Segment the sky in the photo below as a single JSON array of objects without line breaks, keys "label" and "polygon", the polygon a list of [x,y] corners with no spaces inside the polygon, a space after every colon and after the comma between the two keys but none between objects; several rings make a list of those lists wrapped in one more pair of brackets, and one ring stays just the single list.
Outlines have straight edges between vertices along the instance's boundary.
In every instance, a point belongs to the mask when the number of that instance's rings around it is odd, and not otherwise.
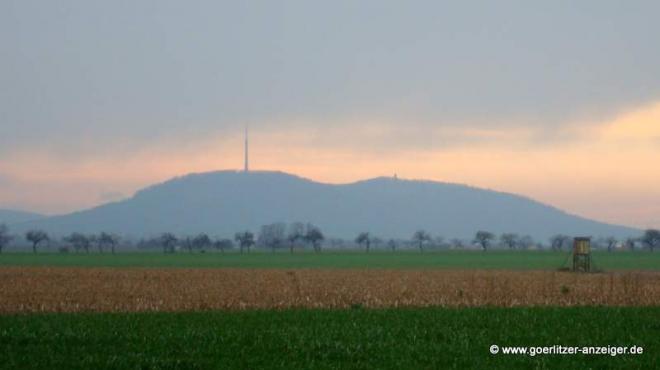
[{"label": "sky", "polygon": [[0,207],[55,214],[69,212],[128,197],[141,188],[185,173],[242,168],[243,127],[251,128],[251,168],[289,172],[320,181],[341,184],[380,175],[461,183],[521,194],[589,218],[639,227],[660,227],[660,51],[658,47],[660,3],[653,1],[497,1],[233,1],[60,1],[4,0],[0,2]]}]

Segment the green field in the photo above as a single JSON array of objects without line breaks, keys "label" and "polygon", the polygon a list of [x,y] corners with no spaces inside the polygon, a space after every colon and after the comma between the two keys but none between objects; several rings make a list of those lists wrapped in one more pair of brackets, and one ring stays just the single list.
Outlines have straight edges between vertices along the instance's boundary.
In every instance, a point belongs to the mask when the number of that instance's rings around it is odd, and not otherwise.
[{"label": "green field", "polygon": [[[523,308],[511,309],[489,308],[449,309],[440,308],[373,310],[311,310],[116,314],[56,314],[0,316],[0,368],[118,369],[162,368],[173,369],[210,368],[242,369],[271,368],[289,369],[372,368],[388,369],[461,368],[654,368],[660,361],[660,308],[626,308],[582,307],[578,308]],[[645,349],[642,355],[536,355],[492,355],[488,348],[493,344],[501,346],[641,346]]]},{"label": "green field", "polygon": [[[167,255],[159,253],[135,253],[125,252],[114,255],[108,254],[74,254],[43,253],[34,255],[30,253],[0,253],[0,266],[35,266],[140,267],[238,268],[384,268],[405,269],[428,268],[471,269],[555,269],[568,265],[570,257],[569,252],[525,251],[496,251],[484,252],[478,251],[437,251],[422,253],[410,251],[393,253],[387,252],[325,252],[318,254],[308,252],[292,254],[284,252],[273,253],[260,251],[249,254],[227,253],[180,253]],[[660,253],[639,252],[595,252],[593,258],[594,264],[597,268],[605,270],[660,270]]]}]

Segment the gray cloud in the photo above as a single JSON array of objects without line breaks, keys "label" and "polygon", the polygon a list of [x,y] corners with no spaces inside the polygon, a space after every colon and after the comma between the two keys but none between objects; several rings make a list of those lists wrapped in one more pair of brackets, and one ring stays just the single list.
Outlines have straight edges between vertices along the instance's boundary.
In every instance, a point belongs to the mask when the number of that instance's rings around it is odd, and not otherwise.
[{"label": "gray cloud", "polygon": [[657,81],[660,49],[654,47],[660,26],[655,19],[660,7],[657,2],[622,3],[613,1],[553,2],[520,2],[352,1],[314,2],[302,1],[262,2],[94,1],[34,2],[9,0],[0,5],[0,105],[0,153],[22,148],[43,147],[62,152],[93,151],[112,144],[128,149],[171,137],[187,140],[234,131],[247,122],[257,126],[276,121],[280,127],[329,122],[355,116],[381,116],[404,127],[428,125],[498,127],[506,122],[545,128],[549,130],[582,116],[593,117],[607,116],[660,98],[660,85]]}]

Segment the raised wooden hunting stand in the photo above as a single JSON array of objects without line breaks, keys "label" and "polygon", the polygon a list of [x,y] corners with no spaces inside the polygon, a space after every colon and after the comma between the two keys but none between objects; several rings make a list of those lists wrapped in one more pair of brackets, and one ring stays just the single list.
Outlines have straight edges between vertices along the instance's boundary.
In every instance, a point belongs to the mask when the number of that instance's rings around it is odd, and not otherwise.
[{"label": "raised wooden hunting stand", "polygon": [[575,237],[573,244],[573,272],[590,272],[591,268],[591,256],[590,237]]}]

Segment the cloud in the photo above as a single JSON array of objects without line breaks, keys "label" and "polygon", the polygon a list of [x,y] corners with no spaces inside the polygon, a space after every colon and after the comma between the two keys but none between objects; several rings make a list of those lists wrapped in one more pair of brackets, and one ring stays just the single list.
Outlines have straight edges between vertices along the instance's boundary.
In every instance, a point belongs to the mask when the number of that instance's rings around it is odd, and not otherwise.
[{"label": "cloud", "polygon": [[[660,28],[654,17],[660,5],[650,2],[624,5],[590,0],[579,4],[502,2],[488,3],[412,1],[338,1],[322,4],[294,1],[253,3],[202,1],[192,5],[173,2],[150,4],[107,3],[76,1],[68,5],[52,2],[37,5],[27,2],[5,2],[0,10],[0,41],[7,51],[0,60],[0,79],[6,88],[0,90],[0,121],[9,134],[0,136],[0,154],[42,148],[62,156],[76,157],[140,147],[164,140],[195,141],[211,136],[230,134],[251,121],[255,128],[291,130],[311,128],[324,129],[323,123],[349,121],[357,117],[377,118],[400,127],[417,126],[422,133],[441,126],[490,131],[520,125],[551,132],[562,126],[593,120],[601,121],[660,98],[660,85],[655,82],[660,58],[660,50],[651,47]],[[458,139],[446,132],[448,146]]]},{"label": "cloud", "polygon": [[11,178],[10,180],[9,176],[5,175],[1,173],[0,174],[0,186],[9,186],[10,182],[11,184]]}]

